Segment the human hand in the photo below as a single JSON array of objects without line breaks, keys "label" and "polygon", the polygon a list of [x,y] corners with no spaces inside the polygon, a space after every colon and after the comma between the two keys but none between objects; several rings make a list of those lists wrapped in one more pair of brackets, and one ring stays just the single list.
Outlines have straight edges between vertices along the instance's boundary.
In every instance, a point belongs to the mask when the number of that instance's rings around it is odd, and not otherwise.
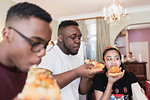
[{"label": "human hand", "polygon": [[122,78],[125,72],[125,70],[123,70],[122,74],[121,72],[119,76],[112,77],[107,75],[108,79],[108,82],[112,84],[113,84],[117,81]]},{"label": "human hand", "polygon": [[94,77],[95,74],[104,72],[103,69],[92,69],[92,67],[96,67],[94,65],[90,64],[85,64],[80,66],[76,69],[76,70],[79,76],[79,77],[90,78]]}]

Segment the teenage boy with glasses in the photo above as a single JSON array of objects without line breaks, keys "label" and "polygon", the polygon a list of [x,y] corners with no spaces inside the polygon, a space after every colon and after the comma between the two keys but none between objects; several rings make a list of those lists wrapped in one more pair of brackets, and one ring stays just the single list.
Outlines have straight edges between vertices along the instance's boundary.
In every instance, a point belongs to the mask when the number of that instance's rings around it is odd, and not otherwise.
[{"label": "teenage boy with glasses", "polygon": [[30,3],[24,2],[23,3],[19,3],[11,7],[8,11],[5,26],[3,30],[2,31],[3,40],[0,44],[0,91],[0,100],[12,100],[22,89],[24,85],[26,78],[27,72],[30,67],[35,64],[39,64],[41,60],[41,57],[45,55],[45,53],[47,45],[51,39],[51,35],[52,31],[50,25],[49,25],[52,20],[51,16],[44,10],[38,6],[35,5]]}]

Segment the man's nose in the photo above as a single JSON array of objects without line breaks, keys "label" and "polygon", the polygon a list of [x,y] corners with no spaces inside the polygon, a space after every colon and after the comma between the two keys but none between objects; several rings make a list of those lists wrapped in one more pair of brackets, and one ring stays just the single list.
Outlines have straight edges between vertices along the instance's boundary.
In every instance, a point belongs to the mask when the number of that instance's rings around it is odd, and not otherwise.
[{"label": "man's nose", "polygon": [[44,48],[42,49],[38,52],[38,56],[41,57],[43,57],[46,53],[46,49]]},{"label": "man's nose", "polygon": [[75,40],[76,43],[80,43],[80,39],[77,37]]}]

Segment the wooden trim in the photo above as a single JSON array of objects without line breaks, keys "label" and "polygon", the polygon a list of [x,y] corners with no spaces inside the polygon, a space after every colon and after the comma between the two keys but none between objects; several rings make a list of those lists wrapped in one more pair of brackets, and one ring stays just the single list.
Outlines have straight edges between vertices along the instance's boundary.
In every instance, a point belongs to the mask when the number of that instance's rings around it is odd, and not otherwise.
[{"label": "wooden trim", "polygon": [[122,37],[127,35],[126,34],[119,34],[118,37]]},{"label": "wooden trim", "polygon": [[78,19],[74,19],[74,21],[80,21],[84,20],[97,19],[103,19],[105,17],[91,17],[93,18],[88,18]]}]

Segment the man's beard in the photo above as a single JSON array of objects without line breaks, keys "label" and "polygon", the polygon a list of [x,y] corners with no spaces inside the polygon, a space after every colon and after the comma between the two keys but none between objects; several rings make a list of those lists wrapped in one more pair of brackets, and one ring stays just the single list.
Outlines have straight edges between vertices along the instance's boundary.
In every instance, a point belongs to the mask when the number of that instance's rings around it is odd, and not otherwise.
[{"label": "man's beard", "polygon": [[75,55],[79,52],[78,51],[76,52],[75,53],[70,50],[65,43],[63,39],[63,46],[65,50],[66,50],[68,54]]}]

